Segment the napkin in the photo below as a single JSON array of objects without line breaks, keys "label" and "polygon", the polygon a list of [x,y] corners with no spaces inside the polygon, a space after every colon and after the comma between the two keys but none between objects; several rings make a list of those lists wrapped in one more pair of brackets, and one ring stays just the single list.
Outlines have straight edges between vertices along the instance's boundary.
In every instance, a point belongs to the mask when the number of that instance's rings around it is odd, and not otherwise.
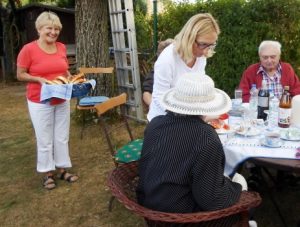
[{"label": "napkin", "polygon": [[[52,85],[45,84],[45,82],[42,86],[41,90],[41,94],[40,101],[43,103],[48,101],[52,98],[58,98],[66,100],[70,100],[72,98],[73,86],[77,85],[70,84]],[[90,83],[92,87],[93,88],[94,88],[96,84],[96,81],[94,80],[90,80],[84,83]]]}]

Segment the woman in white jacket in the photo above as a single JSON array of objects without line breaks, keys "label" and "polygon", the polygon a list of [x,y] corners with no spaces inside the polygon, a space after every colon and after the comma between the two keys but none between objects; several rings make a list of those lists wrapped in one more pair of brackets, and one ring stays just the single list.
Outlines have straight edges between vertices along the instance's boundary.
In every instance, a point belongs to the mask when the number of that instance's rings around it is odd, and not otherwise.
[{"label": "woman in white jacket", "polygon": [[165,114],[165,109],[160,105],[159,100],[162,94],[170,88],[174,87],[180,75],[191,72],[198,73],[200,76],[205,74],[206,58],[210,57],[214,54],[214,50],[220,31],[218,24],[211,14],[206,13],[202,13],[194,16],[189,19],[180,32],[176,35],[174,43],[165,48],[155,63],[154,70],[154,84],[152,98],[148,115],[147,116],[149,122],[156,116]]}]

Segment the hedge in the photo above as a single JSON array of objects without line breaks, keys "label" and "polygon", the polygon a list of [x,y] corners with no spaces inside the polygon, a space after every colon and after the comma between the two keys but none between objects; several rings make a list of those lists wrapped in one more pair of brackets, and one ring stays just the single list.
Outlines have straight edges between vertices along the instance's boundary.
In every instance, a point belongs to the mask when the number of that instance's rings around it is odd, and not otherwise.
[{"label": "hedge", "polygon": [[[257,50],[261,41],[266,40],[278,40],[282,45],[282,54],[281,59],[291,64],[299,76],[300,46],[299,38],[300,24],[300,0],[219,0],[217,1],[210,0],[206,1],[199,1],[195,4],[185,3],[170,3],[166,6],[163,14],[158,15],[158,32],[159,40],[163,40],[167,38],[173,38],[191,16],[201,12],[209,12],[216,18],[221,28],[221,32],[216,49],[216,53],[213,57],[208,59],[208,63],[206,71],[215,81],[217,87],[224,90],[232,96],[234,89],[238,84],[242,74],[248,65],[259,61]],[[152,18],[147,18],[143,21],[139,16],[139,24],[137,32],[139,47],[148,48],[152,47],[151,27],[152,23]],[[144,36],[139,39],[140,35]]]}]

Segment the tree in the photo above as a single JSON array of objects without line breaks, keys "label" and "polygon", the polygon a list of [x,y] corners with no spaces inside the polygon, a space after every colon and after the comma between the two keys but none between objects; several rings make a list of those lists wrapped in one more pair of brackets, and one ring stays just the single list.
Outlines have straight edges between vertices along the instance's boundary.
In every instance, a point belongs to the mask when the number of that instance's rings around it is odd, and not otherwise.
[{"label": "tree", "polygon": [[[109,59],[109,44],[108,21],[108,1],[90,0],[76,0],[75,3],[75,20],[76,42],[76,59],[78,67],[107,67]],[[113,79],[110,77],[97,79],[97,86],[95,94],[100,95],[112,96],[112,83]]]}]

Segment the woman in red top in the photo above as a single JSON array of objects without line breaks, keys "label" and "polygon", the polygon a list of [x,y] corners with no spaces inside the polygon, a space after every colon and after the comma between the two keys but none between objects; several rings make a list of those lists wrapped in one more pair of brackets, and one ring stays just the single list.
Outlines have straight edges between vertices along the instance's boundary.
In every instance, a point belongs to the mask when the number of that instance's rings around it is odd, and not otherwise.
[{"label": "woman in red top", "polygon": [[62,76],[66,77],[70,76],[68,69],[68,62],[66,56],[66,49],[64,43],[56,42],[62,28],[62,25],[57,15],[51,12],[43,12],[38,17],[35,23],[39,38],[31,43],[24,45],[19,54],[17,60],[17,77],[20,81],[24,81],[28,82],[26,95],[28,104],[29,111],[35,132],[37,143],[37,171],[45,174],[43,185],[46,189],[52,189],[56,187],[53,172],[57,167],[60,174],[60,178],[69,182],[73,182],[77,180],[78,176],[69,173],[65,170],[72,166],[70,161],[68,144],[69,138],[70,116],[70,105],[69,101],[58,99],[54,99],[45,103],[40,102],[41,85],[48,80],[52,80],[58,76]]}]

